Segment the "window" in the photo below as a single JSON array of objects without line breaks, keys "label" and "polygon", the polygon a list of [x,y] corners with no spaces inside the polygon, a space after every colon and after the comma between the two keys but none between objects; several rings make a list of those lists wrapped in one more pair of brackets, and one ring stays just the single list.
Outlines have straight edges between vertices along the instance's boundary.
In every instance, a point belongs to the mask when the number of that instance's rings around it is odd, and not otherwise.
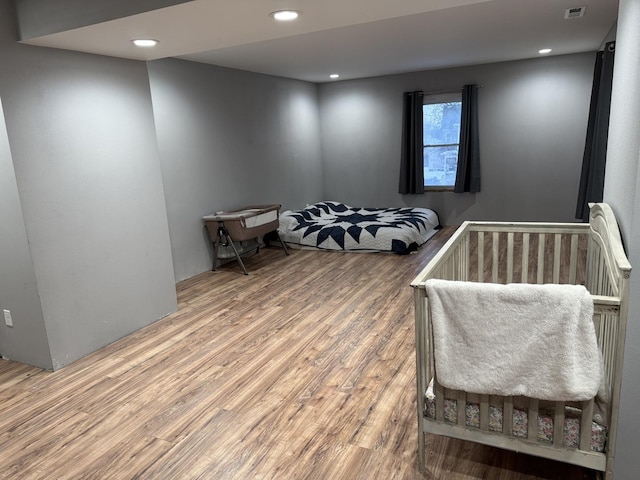
[{"label": "window", "polygon": [[455,183],[458,157],[461,117],[461,92],[425,96],[423,107],[423,144],[424,166],[424,180],[425,188],[444,189],[452,189]]}]

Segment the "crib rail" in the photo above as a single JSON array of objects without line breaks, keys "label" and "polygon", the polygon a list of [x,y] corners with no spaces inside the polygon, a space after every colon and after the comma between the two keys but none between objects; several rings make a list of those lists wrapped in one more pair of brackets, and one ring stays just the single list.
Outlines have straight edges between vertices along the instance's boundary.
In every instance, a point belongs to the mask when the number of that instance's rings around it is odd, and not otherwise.
[{"label": "crib rail", "polygon": [[[631,268],[623,251],[616,221],[609,207],[603,204],[592,205],[590,224],[488,222],[465,222],[413,281],[416,318],[416,356],[418,399],[418,423],[421,431],[461,438],[581,465],[606,472],[611,476],[618,416],[618,404],[626,324],[628,285]],[[525,439],[514,438],[512,416],[515,405],[512,397],[483,396],[473,397],[471,393],[448,391],[438,384],[431,345],[432,333],[425,282],[432,278],[463,281],[506,283],[565,283],[586,285],[594,300],[594,323],[605,366],[606,391],[609,397],[609,408],[605,415],[609,431],[606,454],[592,452],[590,447],[591,425],[597,409],[593,399],[577,405],[581,411],[579,448],[566,448],[562,445],[566,406],[564,402],[545,402],[544,407],[553,411],[553,439],[550,445],[537,442],[540,401],[526,398],[523,405],[528,414],[528,431]],[[435,395],[435,420],[425,418],[425,392],[432,378]],[[476,429],[466,425],[465,408],[470,402],[479,405],[480,420]],[[489,431],[490,408],[500,408],[504,421],[501,432]],[[444,399],[456,399],[458,419],[453,423],[444,420]],[[420,463],[424,466],[424,437],[419,435]]]},{"label": "crib rail", "polygon": [[[590,226],[583,224],[529,223],[485,222],[465,222],[411,284],[415,288],[423,288],[424,282],[429,278],[500,283],[577,283],[583,284],[586,265],[586,252]],[[471,258],[478,259],[472,264]],[[583,258],[579,258],[580,251]]]}]

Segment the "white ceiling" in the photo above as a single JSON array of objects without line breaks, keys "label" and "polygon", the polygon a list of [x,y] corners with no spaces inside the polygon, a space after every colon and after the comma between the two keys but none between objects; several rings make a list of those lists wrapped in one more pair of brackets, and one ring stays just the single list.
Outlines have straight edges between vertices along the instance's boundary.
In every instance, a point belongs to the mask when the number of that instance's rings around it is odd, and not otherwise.
[{"label": "white ceiling", "polygon": [[[142,60],[172,57],[315,82],[327,82],[329,73],[341,73],[341,80],[447,67],[531,58],[543,47],[553,48],[553,55],[597,50],[615,25],[619,0],[228,0],[196,0],[169,7],[26,40],[22,43]],[[268,15],[271,11],[289,7],[303,13],[295,22],[277,23]],[[139,49],[130,43],[131,38],[157,38],[161,43],[152,49]],[[564,20],[566,8],[586,6],[586,14],[580,18]]]}]

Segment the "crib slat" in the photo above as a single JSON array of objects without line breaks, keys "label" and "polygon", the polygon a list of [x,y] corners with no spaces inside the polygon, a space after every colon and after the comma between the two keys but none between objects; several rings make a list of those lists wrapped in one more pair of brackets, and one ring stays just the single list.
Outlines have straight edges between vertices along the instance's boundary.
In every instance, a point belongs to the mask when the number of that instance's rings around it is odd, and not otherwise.
[{"label": "crib slat", "polygon": [[538,253],[537,276],[537,283],[541,285],[544,281],[544,261],[545,239],[545,234],[541,233],[538,237]]},{"label": "crib slat", "polygon": [[455,254],[452,254],[452,255],[448,263],[449,275],[448,279],[453,280],[457,280],[456,273],[457,275],[457,268],[456,270],[457,263],[457,259]]},{"label": "crib slat", "polygon": [[461,258],[460,273],[461,276],[459,280],[468,281],[468,273],[469,269],[468,264],[469,255],[468,240],[467,236],[460,247]]},{"label": "crib slat", "polygon": [[538,399],[531,398],[529,400],[528,423],[528,439],[532,441],[537,441],[538,431],[538,415],[539,403]]},{"label": "crib slat", "polygon": [[464,281],[468,281],[469,265],[468,267],[469,251],[469,245],[468,236],[466,236],[462,242],[460,249],[461,259],[460,272],[461,276],[460,276],[459,280]]},{"label": "crib slat", "polygon": [[616,362],[616,356],[617,342],[619,334],[619,324],[617,321],[617,317],[610,315],[601,316],[600,322],[604,330],[603,339],[601,347],[605,364],[605,372],[610,385],[612,384],[613,378],[613,373]]},{"label": "crib slat", "polygon": [[564,430],[565,408],[565,403],[559,401],[555,403],[554,421],[553,438],[553,442],[554,446],[559,447],[563,445]]},{"label": "crib slat", "polygon": [[620,368],[616,365],[619,363],[621,357],[617,355],[621,355],[618,342],[620,335],[620,327],[619,317],[609,316],[610,322],[606,322],[611,333],[611,340],[605,347],[609,361],[607,365],[608,373],[609,385],[613,385],[615,368]]},{"label": "crib slat", "polygon": [[509,232],[507,236],[507,274],[506,283],[513,283],[513,277],[514,243],[514,232]]},{"label": "crib slat", "polygon": [[484,282],[484,232],[478,232],[478,245],[477,249],[478,263],[478,282]]},{"label": "crib slat", "polygon": [[593,399],[586,401],[582,402],[582,412],[580,424],[580,449],[586,451],[590,451],[591,449],[590,445],[591,441],[592,423],[593,419],[594,401]]},{"label": "crib slat", "polygon": [[[606,319],[603,314],[594,312],[593,321],[598,341],[599,348],[602,353],[605,369],[605,373],[607,381],[609,381],[610,365],[609,361],[610,357],[607,353],[607,346],[606,334],[607,336]],[[609,385],[611,383],[606,383]]]},{"label": "crib slat", "polygon": [[509,397],[504,397],[503,416],[503,433],[506,435],[513,435],[513,399],[510,395]]},{"label": "crib slat", "polygon": [[489,395],[481,395],[480,408],[480,429],[484,431],[488,431],[489,427]]},{"label": "crib slat", "polygon": [[554,249],[553,272],[553,283],[558,284],[560,277],[560,265],[561,241],[562,237],[561,234],[555,234],[554,239]]},{"label": "crib slat", "polygon": [[466,267],[465,270],[466,272],[464,280],[469,282],[470,276],[470,272],[471,268],[470,261],[471,257],[470,250],[470,240],[468,234],[465,238],[465,251],[466,249],[465,258],[465,263]]},{"label": "crib slat", "polygon": [[415,308],[416,314],[419,318],[420,325],[416,325],[416,333],[419,337],[416,341],[417,346],[423,356],[421,357],[422,365],[424,365],[424,371],[420,390],[425,391],[431,379],[435,376],[433,357],[433,330],[432,325],[431,310],[429,305],[429,301],[426,297],[422,297],[423,299],[422,303],[417,302]]},{"label": "crib slat", "polygon": [[607,315],[600,315],[600,324],[602,331],[602,338],[601,351],[603,354],[605,365],[611,365],[612,358],[611,353],[614,349],[612,344],[613,340],[612,339],[613,337],[612,332],[611,317]]},{"label": "crib slat", "polygon": [[498,271],[499,249],[499,233],[495,231],[492,235],[492,251],[493,249],[492,256],[492,282],[497,284],[498,280]]},{"label": "crib slat", "polygon": [[463,391],[457,391],[457,424],[464,427],[466,426],[466,393]]},{"label": "crib slat", "polygon": [[529,254],[530,254],[529,249],[530,233],[524,233],[522,243],[523,241],[522,248],[522,270],[521,283],[528,283]]},{"label": "crib slat", "polygon": [[434,383],[433,388],[435,393],[436,407],[436,420],[441,422],[444,421],[444,389],[439,383],[436,377],[434,377],[433,382]]},{"label": "crib slat", "polygon": [[571,235],[570,259],[569,274],[569,283],[572,285],[576,283],[577,273],[577,267],[578,235]]},{"label": "crib slat", "polygon": [[599,294],[595,288],[594,275],[595,277],[595,266],[596,252],[595,243],[591,237],[588,241],[587,258],[587,276],[585,285],[589,291],[593,294]]}]

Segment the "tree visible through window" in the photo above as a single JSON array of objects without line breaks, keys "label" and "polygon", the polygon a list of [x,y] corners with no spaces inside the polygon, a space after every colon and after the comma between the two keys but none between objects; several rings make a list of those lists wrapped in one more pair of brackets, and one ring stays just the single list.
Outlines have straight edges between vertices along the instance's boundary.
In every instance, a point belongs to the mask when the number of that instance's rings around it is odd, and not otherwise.
[{"label": "tree visible through window", "polygon": [[425,96],[423,108],[423,131],[424,181],[425,187],[452,188],[455,183],[459,145],[461,117],[461,93],[446,94]]}]

